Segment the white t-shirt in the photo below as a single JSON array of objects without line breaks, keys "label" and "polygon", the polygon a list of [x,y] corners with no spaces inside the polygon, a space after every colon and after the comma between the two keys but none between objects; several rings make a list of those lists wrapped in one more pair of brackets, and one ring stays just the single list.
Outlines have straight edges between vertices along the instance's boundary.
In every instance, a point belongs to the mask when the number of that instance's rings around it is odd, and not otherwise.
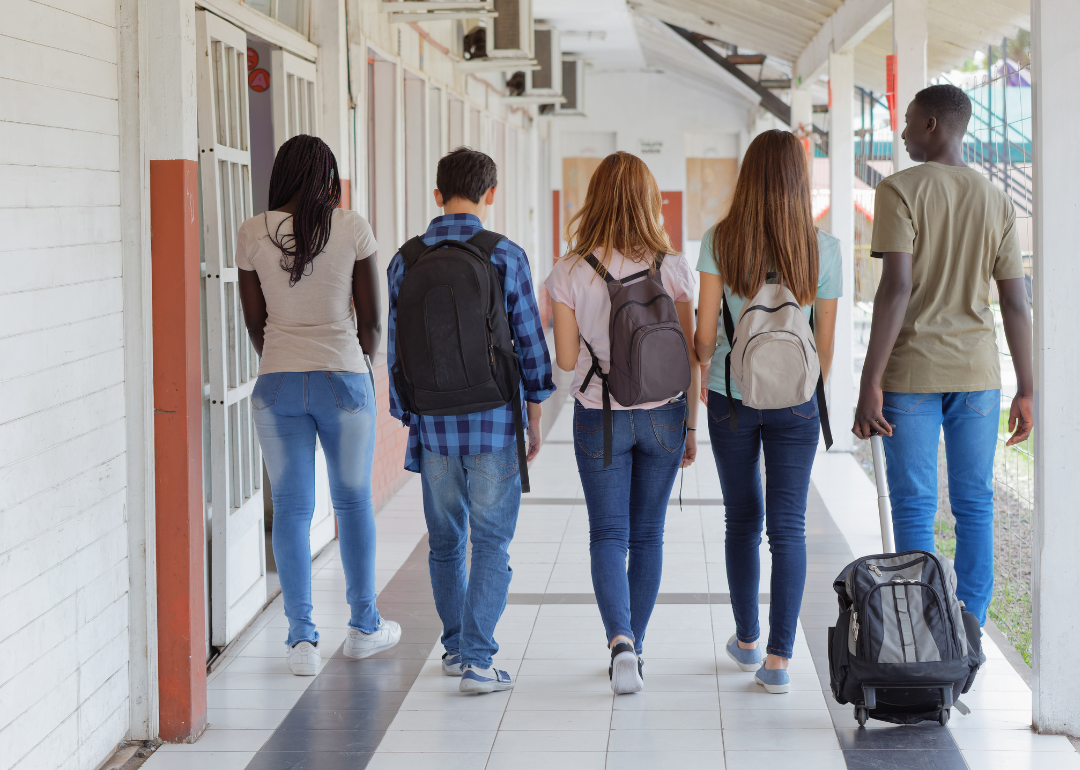
[{"label": "white t-shirt", "polygon": [[[609,326],[611,305],[610,298],[605,282],[584,259],[565,258],[557,261],[545,282],[550,298],[574,310],[579,332],[592,348],[605,371],[609,370],[610,360]],[[680,254],[672,254],[665,257],[661,269],[661,280],[667,293],[677,302],[691,301],[695,290],[695,279],[686,258]],[[578,391],[592,365],[592,358],[583,342],[580,347],[571,388],[578,401],[586,408],[602,409],[602,390],[600,380],[594,376],[584,394]],[[649,268],[646,263],[629,260],[614,250],[607,268],[612,277],[617,279]],[[646,403],[631,407],[625,407],[611,399],[612,410],[629,409],[650,409],[663,405],[664,401]],[[599,251],[594,254],[598,260],[602,257]]]},{"label": "white t-shirt", "polygon": [[282,253],[269,236],[273,235],[279,240],[292,232],[291,215],[271,210],[247,220],[241,225],[238,235],[235,262],[239,269],[257,272],[268,311],[259,375],[276,372],[331,371],[367,372],[359,341],[353,305],[352,281],[355,262],[373,255],[377,246],[368,222],[355,211],[336,209],[332,214],[330,236],[324,249],[313,260],[300,280],[294,286],[289,286],[290,274],[281,267]]}]

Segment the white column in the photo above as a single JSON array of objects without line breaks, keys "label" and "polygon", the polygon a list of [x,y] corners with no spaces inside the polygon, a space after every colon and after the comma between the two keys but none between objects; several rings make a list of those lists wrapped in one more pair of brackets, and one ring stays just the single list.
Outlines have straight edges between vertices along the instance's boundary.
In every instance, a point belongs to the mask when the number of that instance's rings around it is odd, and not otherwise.
[{"label": "white column", "polygon": [[834,355],[828,390],[829,409],[835,450],[851,451],[853,446],[850,428],[853,418],[856,392],[853,362],[854,248],[854,109],[853,102],[854,80],[854,53],[850,51],[829,54],[829,74],[832,102],[830,113],[829,148],[830,174],[830,211],[831,233],[840,240],[843,271],[843,296],[838,300]]},{"label": "white column", "polygon": [[927,86],[927,74],[928,0],[893,0],[893,52],[896,57],[897,79],[896,89],[897,128],[894,134],[893,154],[895,172],[916,165],[907,155],[900,137],[904,127],[904,116],[908,105],[917,92]]},{"label": "white column", "polygon": [[118,14],[121,211],[123,267],[125,383],[125,422],[127,445],[127,499],[129,590],[129,735],[136,740],[155,739],[158,733],[158,668],[155,475],[151,253],[150,248],[149,111],[146,75],[150,57],[147,0],[120,0]]},{"label": "white column", "polygon": [[790,92],[790,115],[789,124],[791,132],[801,132],[801,134],[808,134],[812,131],[813,121],[812,98],[810,89],[806,87],[793,87]]},{"label": "white column", "polygon": [[336,158],[343,189],[343,203],[348,202],[346,208],[355,208],[350,181],[352,164],[350,156],[351,142],[348,119],[350,102],[348,53],[346,39],[346,22],[345,3],[332,0],[314,0],[311,9],[311,41],[319,46],[318,73],[318,86],[320,102],[320,137],[328,144]]},{"label": "white column", "polygon": [[1035,456],[1035,503],[1033,555],[1033,718],[1038,732],[1080,736],[1080,679],[1075,676],[1076,639],[1080,639],[1080,603],[1075,592],[1080,580],[1080,512],[1075,480],[1080,461],[1080,416],[1075,407],[1075,383],[1080,381],[1080,350],[1075,341],[1075,299],[1080,290],[1080,262],[1075,259],[1075,247],[1080,240],[1080,152],[1073,127],[1080,112],[1080,93],[1070,79],[1080,68],[1080,48],[1076,46],[1075,30],[1080,29],[1080,5],[1073,0],[1032,0],[1034,202]]}]

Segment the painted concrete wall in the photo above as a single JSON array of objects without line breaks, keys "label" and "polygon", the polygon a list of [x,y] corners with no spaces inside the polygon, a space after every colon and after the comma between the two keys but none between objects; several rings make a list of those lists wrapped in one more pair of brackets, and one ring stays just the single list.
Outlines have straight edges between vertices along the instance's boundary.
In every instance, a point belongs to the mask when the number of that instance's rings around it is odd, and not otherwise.
[{"label": "painted concrete wall", "polygon": [[128,732],[128,556],[125,499],[126,476],[123,311],[119,152],[117,5],[113,0],[89,0],[76,4],[8,0],[0,33],[0,116],[0,266],[7,278],[0,287],[0,674],[0,768],[95,768]]}]

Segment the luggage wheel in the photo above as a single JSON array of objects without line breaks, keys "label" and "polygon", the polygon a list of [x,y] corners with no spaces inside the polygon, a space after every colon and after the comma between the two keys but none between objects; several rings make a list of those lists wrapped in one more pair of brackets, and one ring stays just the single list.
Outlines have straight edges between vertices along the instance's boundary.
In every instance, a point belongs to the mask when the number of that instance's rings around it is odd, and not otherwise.
[{"label": "luggage wheel", "polygon": [[864,706],[855,705],[854,710],[854,715],[860,726],[861,727],[865,726],[868,716],[869,710]]},{"label": "luggage wheel", "polygon": [[948,725],[950,714],[950,709],[946,708],[942,708],[939,713],[939,720],[940,725],[944,727]]}]

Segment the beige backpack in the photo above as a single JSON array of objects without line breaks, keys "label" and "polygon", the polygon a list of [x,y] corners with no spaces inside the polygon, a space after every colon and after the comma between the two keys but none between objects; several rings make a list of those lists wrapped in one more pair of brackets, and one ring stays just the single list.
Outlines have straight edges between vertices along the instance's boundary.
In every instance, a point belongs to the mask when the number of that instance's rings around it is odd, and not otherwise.
[{"label": "beige backpack", "polygon": [[[787,287],[779,283],[765,283],[758,292],[744,304],[737,324],[733,322],[726,295],[723,304],[723,321],[731,349],[724,364],[730,410],[729,424],[732,431],[737,431],[737,416],[731,391],[732,380],[741,394],[743,405],[755,409],[778,409],[796,406],[808,402],[817,391],[819,411],[827,448],[832,444],[822,377],[813,332],[813,313],[809,323],[799,303]],[[769,279],[776,278],[776,273],[769,273]]]}]

